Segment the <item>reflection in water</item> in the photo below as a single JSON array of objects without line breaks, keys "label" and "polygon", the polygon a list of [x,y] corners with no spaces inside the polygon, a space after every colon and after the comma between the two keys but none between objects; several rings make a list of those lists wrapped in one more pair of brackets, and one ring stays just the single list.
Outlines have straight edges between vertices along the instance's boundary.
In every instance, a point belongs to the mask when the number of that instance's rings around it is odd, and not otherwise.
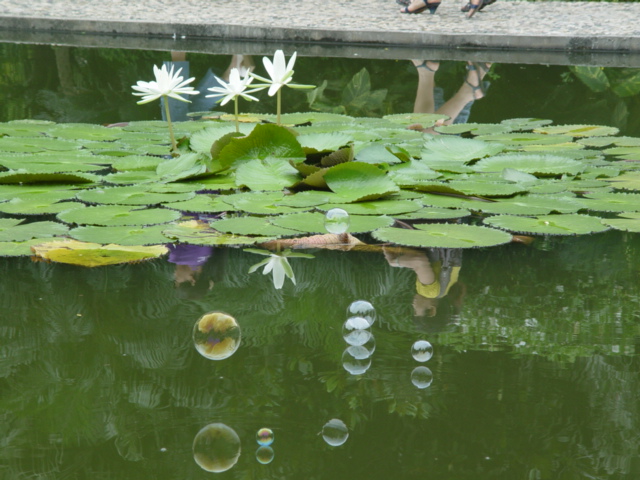
[{"label": "reflection in water", "polygon": [[417,340],[412,346],[411,352],[414,359],[419,362],[426,362],[432,358],[433,352],[433,348],[430,342],[423,340]]},{"label": "reflection in water", "polygon": [[334,446],[338,446],[342,445],[347,441],[349,434],[348,429],[346,425],[342,420],[338,419],[331,419],[323,426],[322,430],[322,434],[323,438],[328,445]]},{"label": "reflection in water", "polygon": [[274,457],[274,450],[270,446],[266,445],[261,445],[256,451],[256,460],[261,464],[267,464],[271,463]]},{"label": "reflection in water", "polygon": [[359,328],[352,328],[351,329],[352,325],[347,325],[348,321],[343,328],[343,337],[346,343],[353,346],[358,346],[366,344],[373,336],[371,332],[367,330]]},{"label": "reflection in water", "polygon": [[371,366],[371,353],[365,348],[361,346],[350,346],[343,352],[342,359],[342,364],[345,370],[354,375],[360,375],[365,373]]},{"label": "reflection in water", "polygon": [[235,431],[226,425],[221,423],[214,423],[206,426],[199,431],[194,439],[193,446],[193,455],[196,462],[201,468],[209,472],[223,472],[228,470],[234,466],[239,458],[241,451],[240,439]]},{"label": "reflection in water", "polygon": [[411,381],[417,388],[422,389],[428,388],[431,384],[433,380],[433,375],[432,371],[428,368],[423,366],[417,366],[411,373]]},{"label": "reflection in water", "polygon": [[339,234],[346,233],[350,225],[350,219],[349,215],[345,210],[338,208],[333,208],[326,212],[324,222],[324,226],[327,232],[334,234]]},{"label": "reflection in water", "polygon": [[193,340],[197,351],[206,358],[212,360],[220,360],[225,359],[234,354],[239,347],[240,343],[241,335],[239,326],[236,320],[231,316],[221,312],[210,312],[201,317],[194,326],[193,333]]},{"label": "reflection in water", "polygon": [[348,306],[347,313],[348,317],[359,317],[363,318],[367,321],[369,326],[373,325],[376,319],[376,310],[370,302],[363,300],[358,300],[353,302]]},{"label": "reflection in water", "polygon": [[263,446],[267,446],[271,445],[274,441],[274,434],[272,430],[268,428],[262,428],[257,431],[256,438],[258,444]]}]

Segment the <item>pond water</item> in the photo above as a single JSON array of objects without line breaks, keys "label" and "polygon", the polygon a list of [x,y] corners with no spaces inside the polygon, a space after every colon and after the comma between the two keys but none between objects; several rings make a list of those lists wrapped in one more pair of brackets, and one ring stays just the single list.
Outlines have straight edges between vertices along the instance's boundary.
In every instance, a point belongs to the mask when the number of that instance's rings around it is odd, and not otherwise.
[{"label": "pond water", "polygon": [[[13,258],[0,258],[0,355],[1,477],[9,479],[271,478],[320,479],[356,478],[397,479],[640,479],[639,351],[640,347],[640,235],[613,231],[593,235],[537,238],[533,243],[459,251],[310,251],[315,258],[290,258],[296,284],[287,279],[282,289],[275,289],[270,276],[247,272],[262,257],[234,248],[210,249],[195,287],[175,286],[181,268],[164,258],[145,263],[92,269]],[[59,48],[2,44],[2,121],[25,118],[101,123],[160,118],[158,105],[136,106],[129,85],[150,77],[151,65],[167,59],[167,53]],[[604,89],[593,73],[562,66],[494,65],[484,97],[472,104],[469,122],[493,122],[516,117],[550,118],[556,123],[616,125],[624,135],[640,136],[640,97],[618,87],[634,73],[608,68],[609,87]],[[410,61],[300,58],[295,81],[319,85],[328,80],[325,106],[367,115],[412,111],[418,79]],[[451,287],[435,301],[415,284],[422,265],[449,267]],[[436,79],[445,97],[455,94],[466,77],[465,62],[441,62]],[[208,333],[206,313],[219,311],[234,316],[238,325],[227,340],[225,326],[196,349],[193,332]],[[372,86],[361,102],[344,105],[340,92],[365,67]],[[356,301],[369,302],[376,312],[372,326],[352,332],[347,319],[367,314],[347,310]],[[230,58],[192,55],[191,75],[224,69]],[[310,109],[304,93],[292,94],[288,112]],[[273,103],[247,104],[255,112],[273,110]],[[222,352],[216,361],[202,354]]]}]

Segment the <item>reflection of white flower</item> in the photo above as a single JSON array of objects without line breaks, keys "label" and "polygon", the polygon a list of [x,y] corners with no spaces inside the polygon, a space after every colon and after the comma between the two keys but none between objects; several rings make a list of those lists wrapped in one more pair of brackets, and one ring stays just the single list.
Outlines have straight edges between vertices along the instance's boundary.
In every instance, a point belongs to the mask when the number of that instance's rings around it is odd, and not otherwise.
[{"label": "reflection of white flower", "polygon": [[169,71],[164,64],[161,69],[154,65],[155,81],[147,82],[139,81],[132,88],[137,91],[132,94],[143,98],[137,104],[145,104],[165,96],[170,97],[185,102],[191,102],[180,95],[190,95],[199,94],[199,91],[193,89],[193,87],[186,86],[193,81],[194,77],[185,80],[180,75],[182,68],[178,69],[174,74],[174,66],[172,65]]},{"label": "reflection of white flower", "polygon": [[283,287],[285,276],[291,279],[294,285],[296,284],[294,273],[288,261],[287,257],[314,258],[313,255],[301,253],[294,253],[290,250],[286,250],[280,253],[273,253],[267,250],[251,249],[245,249],[245,251],[269,256],[268,258],[250,267],[249,273],[253,273],[259,268],[264,265],[263,274],[266,275],[272,272],[274,287],[279,290]]},{"label": "reflection of white flower", "polygon": [[208,88],[208,90],[215,93],[205,96],[208,97],[223,97],[220,102],[220,105],[223,106],[231,100],[241,97],[249,101],[253,100],[257,101],[258,99],[248,94],[260,89],[256,89],[245,91],[253,79],[247,72],[242,79],[239,68],[231,68],[229,76],[229,81],[227,82],[217,77],[216,78],[222,87],[214,87]]},{"label": "reflection of white flower", "polygon": [[285,58],[282,50],[277,50],[274,55],[272,62],[268,57],[263,57],[263,64],[270,78],[270,79],[265,78],[252,73],[251,75],[261,81],[270,85],[268,95],[273,97],[280,88],[286,85],[292,88],[314,88],[310,85],[302,85],[290,83],[294,72],[293,67],[295,63],[297,52],[292,55],[288,63],[285,63]]}]

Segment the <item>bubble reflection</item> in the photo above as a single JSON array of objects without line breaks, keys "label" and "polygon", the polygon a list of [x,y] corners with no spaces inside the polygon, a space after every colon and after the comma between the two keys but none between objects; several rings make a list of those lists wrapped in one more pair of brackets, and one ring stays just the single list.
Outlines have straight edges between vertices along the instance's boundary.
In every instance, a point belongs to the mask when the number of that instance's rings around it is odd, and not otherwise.
[{"label": "bubble reflection", "polygon": [[335,234],[341,234],[347,232],[350,225],[350,219],[349,215],[345,210],[338,208],[333,208],[326,212],[324,222],[324,226],[327,232]]},{"label": "bubble reflection", "polygon": [[324,440],[328,445],[335,446],[339,446],[344,444],[347,440],[349,435],[348,430],[346,424],[342,420],[338,419],[331,419],[323,426],[322,431],[322,435]]},{"label": "bubble reflection", "polygon": [[360,375],[365,373],[371,366],[371,355],[368,350],[361,346],[351,346],[344,351],[342,357],[342,364],[344,369],[352,375]]},{"label": "bubble reflection", "polygon": [[193,454],[195,462],[203,469],[209,472],[223,472],[228,470],[234,466],[238,460],[241,452],[240,445],[240,439],[235,431],[226,425],[221,423],[212,423],[201,429],[195,436],[193,446]]},{"label": "bubble reflection", "polygon": [[274,457],[274,450],[270,446],[266,445],[261,445],[256,451],[256,460],[261,464],[270,464]]},{"label": "bubble reflection", "polygon": [[431,384],[433,380],[433,375],[432,371],[428,368],[423,366],[419,366],[414,369],[411,373],[411,380],[414,386],[420,389],[424,389],[428,388]]}]

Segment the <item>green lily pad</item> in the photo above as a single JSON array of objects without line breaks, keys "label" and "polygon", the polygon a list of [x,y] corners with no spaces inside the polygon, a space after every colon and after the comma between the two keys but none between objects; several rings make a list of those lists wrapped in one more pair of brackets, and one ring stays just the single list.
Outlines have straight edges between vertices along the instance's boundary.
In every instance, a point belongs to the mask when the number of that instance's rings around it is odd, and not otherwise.
[{"label": "green lily pad", "polygon": [[523,195],[511,198],[488,203],[478,203],[476,210],[484,213],[493,214],[528,215],[543,215],[553,212],[557,212],[565,214],[574,213],[585,208],[584,200],[569,196],[541,195]]},{"label": "green lily pad", "polygon": [[484,223],[500,228],[514,232],[526,234],[557,235],[578,235],[602,232],[608,230],[608,227],[602,224],[599,218],[586,215],[571,214],[569,215],[549,215],[534,217],[535,218],[521,216],[501,215],[485,218]]},{"label": "green lily pad", "polygon": [[118,205],[153,205],[180,202],[191,199],[195,197],[195,193],[191,192],[185,193],[157,193],[149,191],[151,189],[143,186],[122,186],[120,187],[98,188],[81,192],[75,197],[84,202],[97,204]]},{"label": "green lily pad", "polygon": [[562,125],[560,126],[547,126],[536,128],[533,132],[549,135],[570,135],[574,137],[608,136],[615,135],[620,131],[617,128],[613,127],[593,125]]},{"label": "green lily pad", "polygon": [[343,204],[331,204],[319,205],[316,208],[322,211],[327,211],[333,208],[341,208],[351,215],[397,215],[415,211],[422,207],[421,203],[411,200],[380,200],[373,201]]},{"label": "green lily pad", "polygon": [[164,161],[164,159],[158,157],[134,155],[114,159],[111,166],[117,171],[155,171],[158,165]]},{"label": "green lily pad", "polygon": [[106,183],[118,185],[132,185],[146,183],[156,181],[161,181],[155,171],[128,171],[126,172],[120,172],[107,175],[104,178]]},{"label": "green lily pad", "polygon": [[618,218],[607,218],[601,220],[603,224],[615,229],[629,232],[640,233],[640,212],[627,212],[623,213],[619,213]]},{"label": "green lily pad", "polygon": [[158,165],[155,173],[165,181],[177,181],[195,177],[206,172],[207,170],[203,154],[191,153],[183,154],[176,158],[166,160]]},{"label": "green lily pad", "polygon": [[275,215],[289,213],[300,212],[299,208],[293,208],[276,204],[284,198],[284,194],[280,192],[251,192],[224,196],[222,200],[232,206],[234,210],[241,211],[248,213],[260,215]]},{"label": "green lily pad", "polygon": [[52,138],[46,137],[22,137],[14,139],[10,137],[0,138],[0,152],[11,152],[20,153],[54,151],[71,151],[79,149],[80,145],[76,142]]},{"label": "green lily pad", "polygon": [[431,113],[403,113],[401,114],[395,114],[385,115],[383,119],[396,124],[407,126],[417,124],[421,125],[424,129],[434,126],[439,120],[446,120],[450,117],[446,115]]},{"label": "green lily pad", "polygon": [[340,132],[333,132],[329,133],[318,133],[302,134],[297,137],[297,140],[304,149],[311,152],[321,152],[337,150],[345,146],[353,141],[353,137],[351,135]]},{"label": "green lily pad", "polygon": [[284,188],[293,186],[302,178],[297,171],[287,160],[272,158],[262,160],[252,160],[245,162],[238,166],[235,176],[236,186],[245,186],[254,191],[279,191]]},{"label": "green lily pad", "polygon": [[485,227],[456,224],[425,224],[416,226],[418,230],[412,230],[390,227],[377,230],[371,234],[379,241],[394,243],[400,245],[430,248],[463,248],[486,247],[510,243],[512,236],[504,232],[494,229]]},{"label": "green lily pad", "polygon": [[381,144],[375,143],[362,148],[357,152],[355,157],[358,162],[373,164],[397,164],[402,162],[397,156],[390,152],[386,146]]},{"label": "green lily pad", "polygon": [[0,257],[10,257],[31,256],[33,253],[31,249],[34,246],[51,241],[51,236],[46,238],[36,238],[19,242],[0,242]]},{"label": "green lily pad", "polygon": [[[320,112],[298,112],[294,113],[281,114],[281,122],[285,125],[299,125],[309,123],[316,125],[317,124],[330,123],[354,123],[354,118],[346,115],[332,113]],[[277,120],[276,115],[260,115],[261,118],[274,122]]]},{"label": "green lily pad", "polygon": [[528,173],[540,175],[556,175],[567,174],[576,175],[585,169],[584,165],[578,161],[558,156],[546,155],[520,154],[505,154],[480,160],[472,167],[475,171],[484,172],[500,172],[506,168],[513,168]]},{"label": "green lily pad", "polygon": [[[281,199],[276,201],[274,204],[278,206],[285,206],[297,208],[308,208],[331,202],[331,200],[337,198],[337,195],[331,192],[309,191],[305,191],[291,195],[286,195]],[[335,201],[343,201],[343,199],[339,198]]]},{"label": "green lily pad", "polygon": [[404,163],[390,167],[388,172],[388,176],[396,185],[403,186],[410,186],[419,185],[433,180],[442,177],[441,173],[431,169],[425,162],[413,160],[407,163]]},{"label": "green lily pad", "polygon": [[209,213],[213,214],[228,211],[233,209],[229,203],[224,202],[221,196],[208,194],[200,194],[192,199],[177,203],[171,204],[167,204],[166,208],[180,211],[186,213]]},{"label": "green lily pad", "polygon": [[506,126],[515,131],[525,131],[544,126],[553,123],[553,121],[548,119],[526,118],[515,118],[511,119],[507,119],[500,122],[501,124]]},{"label": "green lily pad", "polygon": [[520,132],[516,133],[512,133],[485,135],[479,136],[475,139],[478,140],[501,143],[506,146],[523,145],[548,145],[568,143],[573,142],[573,137],[566,135],[548,135],[530,132]]},{"label": "green lily pad", "polygon": [[[635,212],[640,211],[640,193],[625,193],[607,192],[597,193],[586,193],[583,201],[587,209],[594,211],[617,212]],[[1,209],[4,204],[0,204]]]},{"label": "green lily pad", "polygon": [[102,179],[97,175],[86,173],[30,173],[19,171],[10,171],[0,173],[0,184],[36,183],[91,183],[98,182]]},{"label": "green lily pad", "polygon": [[[190,147],[193,151],[211,156],[212,145],[222,137],[231,133],[235,133],[235,125],[232,123],[219,123],[193,133],[190,138]],[[241,123],[239,126],[240,133],[246,135],[250,134],[256,124],[251,124]]]},{"label": "green lily pad", "polygon": [[423,159],[428,161],[431,156],[435,157],[440,161],[444,160],[456,162],[467,162],[472,160],[495,155],[504,150],[504,146],[498,143],[489,143],[473,139],[467,139],[455,136],[438,136],[424,143],[425,152],[421,155]]},{"label": "green lily pad", "polygon": [[75,124],[70,123],[66,124],[58,124],[54,127],[48,130],[48,134],[53,137],[72,140],[110,141],[116,140],[120,138],[121,129],[116,127],[106,127],[97,125],[83,124]]},{"label": "green lily pad", "polygon": [[102,206],[79,208],[60,212],[57,216],[59,220],[69,224],[109,226],[144,226],[168,223],[177,220],[181,216],[180,212],[174,210],[157,208],[143,209],[138,209],[131,207],[115,205]]},{"label": "green lily pad", "polygon": [[640,172],[636,171],[631,172],[626,172],[614,178],[606,179],[613,187],[617,189],[630,190],[640,190]]},{"label": "green lily pad", "polygon": [[615,146],[617,147],[608,148],[602,151],[607,155],[622,156],[622,155],[626,156],[631,155],[636,158],[640,158],[640,146]]},{"label": "green lily pad", "polygon": [[64,201],[74,197],[76,192],[62,191],[49,191],[51,192],[23,194],[15,197],[10,200],[0,204],[0,212],[16,215],[40,215],[55,214],[68,209],[81,206],[79,202],[70,202]]},{"label": "green lily pad", "polygon": [[394,218],[401,220],[438,220],[459,219],[471,215],[471,211],[466,209],[443,208],[435,207],[424,207],[414,212],[398,215]]},{"label": "green lily pad", "polygon": [[[317,212],[303,212],[294,214],[286,215],[270,218],[269,221],[275,225],[289,229],[295,230],[299,233],[326,233],[327,231],[324,225],[325,215]],[[363,233],[372,231],[378,228],[389,226],[394,222],[393,218],[385,216],[350,215],[348,232],[353,233]]]},{"label": "green lily pad", "polygon": [[231,217],[209,223],[212,228],[220,232],[238,235],[259,235],[271,237],[277,237],[299,235],[299,231],[288,228],[284,228],[270,222],[267,218],[263,217],[243,216],[245,217]]},{"label": "green lily pad", "polygon": [[167,248],[163,246],[154,246],[150,247],[138,246],[104,245],[80,242],[73,240],[47,242],[31,248],[36,256],[48,261],[88,267],[93,267],[127,263],[135,263],[156,258],[167,253]]},{"label": "green lily pad", "polygon": [[434,131],[445,134],[456,134],[470,133],[477,136],[484,135],[493,135],[506,133],[512,131],[508,125],[498,124],[464,123],[466,124],[459,123],[461,124],[453,124],[435,127]]},{"label": "green lily pad", "polygon": [[468,195],[487,197],[504,197],[511,196],[518,193],[525,193],[528,189],[520,185],[510,183],[506,183],[477,181],[471,180],[465,180],[451,181],[446,184],[451,188],[454,189],[463,194]]},{"label": "green lily pad", "polygon": [[359,162],[349,162],[332,167],[325,173],[324,178],[329,188],[340,196],[351,201],[370,200],[379,198],[399,190],[397,186],[392,180],[387,177],[386,173],[376,166]]},{"label": "green lily pad", "polygon": [[24,223],[19,219],[0,219],[0,242],[21,242],[35,238],[40,238],[65,235],[68,230],[67,226],[56,222],[47,221]]},{"label": "green lily pad", "polygon": [[210,245],[214,246],[231,245],[250,245],[258,243],[262,243],[276,239],[272,237],[253,236],[253,237],[229,234],[225,234],[213,229],[207,224],[196,221],[187,221],[168,227],[163,232],[164,235],[181,243],[185,243],[195,245]]},{"label": "green lily pad", "polygon": [[155,225],[153,226],[138,227],[124,226],[83,226],[75,228],[69,231],[69,236],[77,240],[85,242],[91,242],[101,244],[113,244],[130,246],[137,245],[155,245],[168,243],[169,239],[162,234],[162,231],[167,228],[166,225]]}]

